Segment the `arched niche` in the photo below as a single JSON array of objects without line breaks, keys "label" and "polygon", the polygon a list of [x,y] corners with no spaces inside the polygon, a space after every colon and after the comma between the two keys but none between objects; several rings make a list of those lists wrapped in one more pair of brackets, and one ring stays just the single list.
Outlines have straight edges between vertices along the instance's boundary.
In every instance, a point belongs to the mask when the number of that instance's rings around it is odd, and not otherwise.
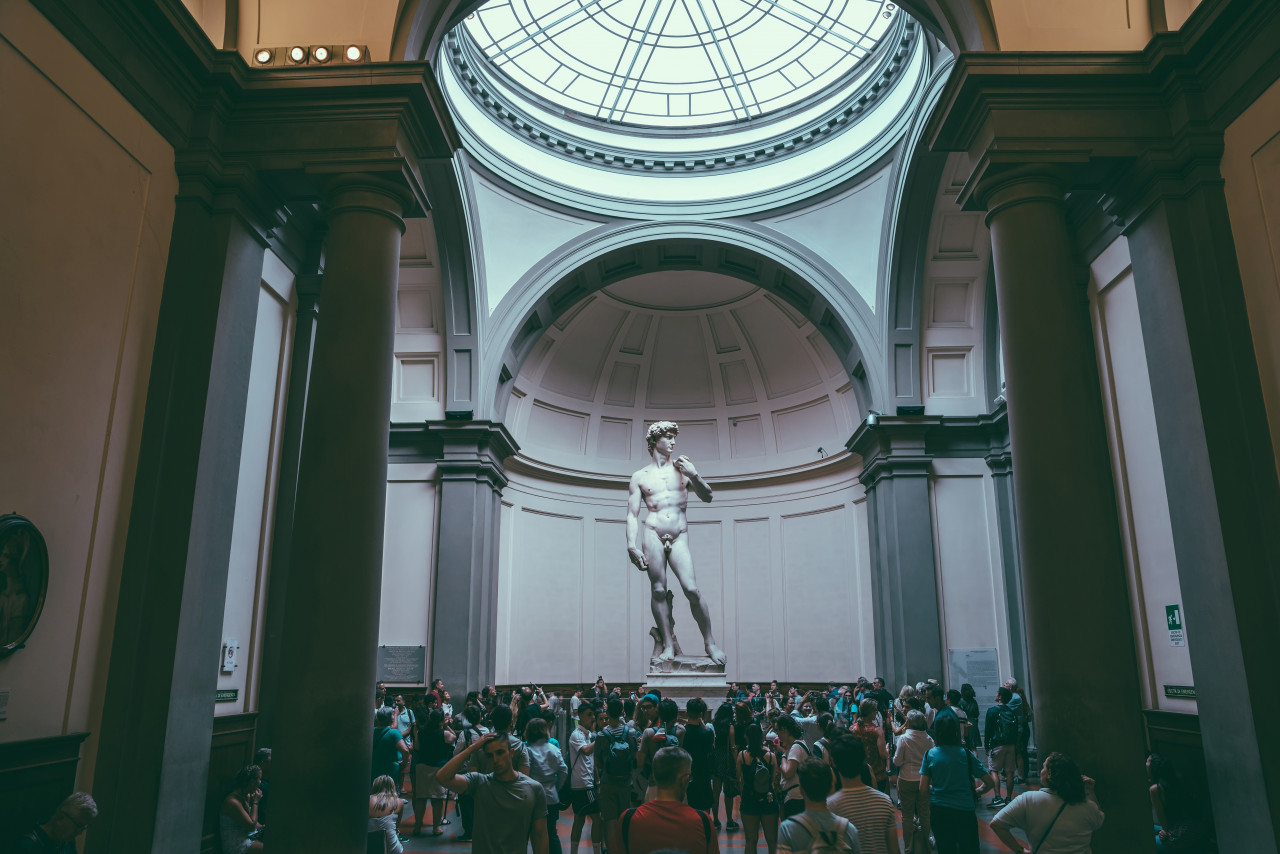
[{"label": "arched niche", "polygon": [[769,292],[802,314],[827,340],[848,375],[860,412],[882,405],[885,395],[879,365],[866,361],[878,355],[859,343],[871,340],[873,319],[868,311],[859,310],[847,284],[842,287],[835,272],[785,246],[767,243],[761,236],[706,223],[650,225],[585,240],[530,272],[507,296],[492,317],[486,334],[485,365],[481,397],[491,406],[490,418],[503,421],[514,381],[535,343],[552,324],[586,297],[611,284],[644,274],[667,271],[704,271],[736,278]]}]

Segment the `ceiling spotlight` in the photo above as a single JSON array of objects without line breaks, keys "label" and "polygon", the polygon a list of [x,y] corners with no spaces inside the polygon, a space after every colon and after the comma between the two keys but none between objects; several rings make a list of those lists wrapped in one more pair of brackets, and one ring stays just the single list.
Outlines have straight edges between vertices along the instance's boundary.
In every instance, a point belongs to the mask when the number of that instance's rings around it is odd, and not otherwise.
[{"label": "ceiling spotlight", "polygon": [[329,61],[331,57],[331,53],[329,48],[325,46],[318,46],[312,49],[312,56],[315,61],[319,63],[325,63]]},{"label": "ceiling spotlight", "polygon": [[272,50],[265,48],[260,48],[254,55],[256,62],[261,65],[266,65],[270,63],[273,57],[273,53]]},{"label": "ceiling spotlight", "polygon": [[306,61],[308,54],[307,50],[300,46],[295,46],[289,49],[288,58],[295,64],[300,64]]},{"label": "ceiling spotlight", "polygon": [[349,45],[345,50],[345,57],[348,62],[357,62],[362,60],[364,56],[364,51],[359,45]]}]

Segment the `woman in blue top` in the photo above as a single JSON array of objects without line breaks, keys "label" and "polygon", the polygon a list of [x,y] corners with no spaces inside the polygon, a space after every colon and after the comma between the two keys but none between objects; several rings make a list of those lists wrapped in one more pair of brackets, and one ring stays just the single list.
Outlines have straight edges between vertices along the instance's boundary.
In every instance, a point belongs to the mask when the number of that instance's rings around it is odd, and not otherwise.
[{"label": "woman in blue top", "polygon": [[[973,753],[963,747],[961,741],[961,724],[958,718],[950,715],[939,717],[935,725],[935,746],[926,753],[921,767],[920,796],[930,798],[931,822],[939,854],[979,854],[978,824],[975,812],[979,797],[994,788],[994,780]],[[973,782],[976,778],[982,781],[982,789],[975,790]]]}]

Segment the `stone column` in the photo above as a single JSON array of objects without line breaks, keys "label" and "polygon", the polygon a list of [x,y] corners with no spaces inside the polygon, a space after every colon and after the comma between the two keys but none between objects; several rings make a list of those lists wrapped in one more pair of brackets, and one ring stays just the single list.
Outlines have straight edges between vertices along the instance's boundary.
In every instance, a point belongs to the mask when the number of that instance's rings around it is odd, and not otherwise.
[{"label": "stone column", "polygon": [[446,421],[427,424],[428,437],[442,442],[438,466],[440,483],[438,540],[433,614],[430,621],[432,636],[430,679],[442,678],[453,696],[458,699],[495,681],[496,649],[497,579],[500,495],[507,482],[502,462],[519,448],[502,424],[490,422],[458,422]]},{"label": "stone column", "polygon": [[996,506],[997,522],[1005,591],[1005,609],[1008,626],[1013,674],[1019,681],[1033,707],[1036,703],[1031,687],[1031,674],[1027,648],[1027,632],[1017,531],[1016,499],[1014,495],[1012,457],[1008,445],[1007,410],[1003,418],[1004,428],[985,459],[991,472]]},{"label": "stone column", "polygon": [[1275,579],[1280,578],[1280,540],[1275,533],[1280,514],[1280,493],[1240,274],[1217,163],[1188,178],[1141,214],[1127,229],[1176,554],[1189,651],[1197,690],[1207,774],[1220,847],[1225,851],[1277,852],[1280,846],[1280,773],[1266,757],[1280,756],[1280,732],[1267,724],[1280,704],[1280,684],[1275,677],[1275,614],[1280,602]]},{"label": "stone column", "polygon": [[1040,753],[1057,750],[1071,754],[1098,783],[1099,799],[1106,805],[1107,821],[1093,841],[1097,854],[1130,854],[1154,849],[1144,765],[1145,741],[1133,633],[1101,395],[1081,266],[1074,258],[1064,213],[1062,185],[1052,178],[1020,174],[982,187],[992,241],[1000,324],[1006,362],[1013,477],[1030,661],[1036,701],[1033,709]]},{"label": "stone column", "polygon": [[209,764],[217,670],[248,388],[266,241],[240,211],[213,210],[201,198],[178,198],[153,353],[115,622],[92,792],[102,811],[87,836],[86,851],[165,854],[199,850]]},{"label": "stone column", "polygon": [[292,548],[292,536],[304,418],[312,359],[322,275],[317,270],[319,246],[309,264],[312,272],[298,274],[296,278],[297,309],[279,467],[279,479],[273,525],[272,550],[268,573],[262,645],[262,656],[256,741],[259,746],[270,747],[274,742],[278,714],[286,714],[291,707],[278,693],[282,656],[283,621]]},{"label": "stone column", "polygon": [[849,442],[847,447],[864,458],[860,479],[867,492],[874,624],[878,674],[890,685],[914,684],[927,678],[944,678],[945,670],[929,492],[930,455],[924,450],[927,426],[896,423],[882,416],[878,425],[863,425]]},{"label": "stone column", "polygon": [[364,851],[371,762],[373,699],[380,602],[393,349],[394,306],[404,214],[412,200],[407,189],[380,178],[352,174],[332,181],[324,205],[328,233],[322,315],[316,334],[296,492],[290,579],[285,598],[281,650],[283,665],[276,688],[297,713],[274,732],[272,848],[285,854],[320,851],[353,854]]}]

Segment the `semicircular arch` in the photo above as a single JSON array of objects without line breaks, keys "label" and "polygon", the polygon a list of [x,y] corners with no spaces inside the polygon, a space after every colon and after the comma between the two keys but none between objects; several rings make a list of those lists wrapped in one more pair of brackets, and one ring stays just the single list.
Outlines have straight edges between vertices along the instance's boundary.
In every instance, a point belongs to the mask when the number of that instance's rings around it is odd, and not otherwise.
[{"label": "semicircular arch", "polygon": [[874,316],[833,269],[785,244],[749,228],[723,223],[690,223],[649,223],[585,235],[527,273],[504,299],[488,322],[481,386],[482,403],[490,407],[487,417],[503,420],[512,387],[524,361],[540,337],[573,306],[605,286],[647,273],[697,270],[729,276],[760,287],[789,304],[815,326],[833,348],[849,378],[860,411],[883,405],[885,398],[878,347],[872,345]]}]

